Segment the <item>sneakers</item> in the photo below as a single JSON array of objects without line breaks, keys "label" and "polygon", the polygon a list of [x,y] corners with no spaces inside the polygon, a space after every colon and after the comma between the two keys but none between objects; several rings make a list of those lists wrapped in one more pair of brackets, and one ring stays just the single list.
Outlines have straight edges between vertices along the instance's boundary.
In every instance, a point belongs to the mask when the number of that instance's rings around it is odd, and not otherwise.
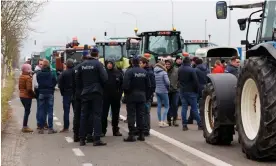
[{"label": "sneakers", "polygon": [[70,131],[67,129],[63,129],[59,132],[62,133],[68,133]]},{"label": "sneakers", "polygon": [[183,131],[187,131],[188,129],[188,128],[185,124],[182,128]]},{"label": "sneakers", "polygon": [[57,131],[53,129],[48,129],[48,134],[53,134],[57,133]]},{"label": "sneakers", "polygon": [[162,128],[170,126],[169,125],[169,124],[163,121],[160,121],[159,123],[159,127],[163,127]]},{"label": "sneakers", "polygon": [[34,131],[30,128],[28,127],[23,127],[22,130],[23,133],[29,133]]},{"label": "sneakers", "polygon": [[180,125],[176,122],[178,121],[173,121],[173,125],[174,127],[178,127]]}]

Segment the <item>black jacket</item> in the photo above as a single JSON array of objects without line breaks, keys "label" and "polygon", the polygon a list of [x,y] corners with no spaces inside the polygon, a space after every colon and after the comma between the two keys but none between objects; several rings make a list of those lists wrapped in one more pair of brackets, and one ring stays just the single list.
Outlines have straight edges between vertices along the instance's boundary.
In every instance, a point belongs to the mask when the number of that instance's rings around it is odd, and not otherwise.
[{"label": "black jacket", "polygon": [[149,95],[151,96],[150,99],[151,100],[152,100],[154,92],[155,92],[156,85],[154,71],[153,73],[153,68],[151,67],[145,67],[144,69],[146,70],[150,81],[150,86]]},{"label": "black jacket", "polygon": [[183,92],[190,92],[199,93],[199,83],[198,78],[196,72],[197,71],[193,68],[192,68],[190,64],[182,64],[180,68],[178,70],[178,78],[180,85],[180,91]]},{"label": "black jacket", "polygon": [[81,98],[80,97],[82,90],[82,84],[81,86],[80,82],[77,82],[77,78],[76,75],[78,67],[82,64],[80,63],[76,65],[73,69],[74,71],[72,72],[72,76],[73,80],[72,81],[72,85],[73,97],[77,98]]},{"label": "black jacket", "polygon": [[121,71],[115,68],[111,69],[106,69],[108,75],[108,79],[104,87],[104,97],[110,97],[115,99],[119,99],[120,101],[123,92],[122,88],[123,80],[123,75]]},{"label": "black jacket", "polygon": [[126,95],[126,102],[145,102],[150,99],[149,91],[151,87],[150,86],[150,80],[146,70],[141,68],[137,66],[133,66],[133,68],[128,69],[125,74],[123,81],[123,88],[124,92]]},{"label": "black jacket", "polygon": [[82,88],[81,94],[82,98],[83,96],[87,96],[94,95],[94,94],[103,95],[103,88],[108,79],[107,73],[103,64],[96,59],[92,58],[94,59],[90,59],[83,62],[78,66],[76,73],[76,85]]},{"label": "black jacket", "polygon": [[74,68],[73,67],[71,68],[66,69],[68,70],[63,71],[59,77],[58,84],[58,86],[60,90],[61,95],[64,96],[72,96],[73,92],[73,88],[72,84],[73,82],[73,78]]}]

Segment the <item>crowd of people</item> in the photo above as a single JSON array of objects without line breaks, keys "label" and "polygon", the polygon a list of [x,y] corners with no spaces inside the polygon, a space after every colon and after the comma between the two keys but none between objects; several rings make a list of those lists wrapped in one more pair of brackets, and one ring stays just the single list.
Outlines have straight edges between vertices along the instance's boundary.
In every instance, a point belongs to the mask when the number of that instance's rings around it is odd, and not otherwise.
[{"label": "crowd of people", "polygon": [[[121,104],[121,100],[123,93],[126,99],[127,120],[129,131],[128,136],[123,140],[127,142],[133,142],[137,140],[144,141],[146,136],[150,135],[151,122],[150,111],[154,93],[157,98],[157,114],[160,127],[177,126],[179,100],[181,101],[182,107],[181,111],[182,127],[183,131],[188,130],[188,124],[193,123],[193,119],[197,121],[198,129],[202,131],[202,126],[198,108],[198,102],[201,97],[201,93],[207,83],[207,74],[212,73],[231,73],[238,77],[239,61],[238,57],[233,57],[228,64],[217,60],[211,72],[208,65],[204,63],[202,59],[195,57],[193,58],[177,56],[175,60],[170,59],[163,61],[159,61],[155,66],[150,66],[147,58],[135,56],[130,59],[130,67],[124,72],[116,67],[114,59],[106,59],[104,64],[98,61],[99,53],[96,47],[89,52],[84,52],[82,58],[82,62],[76,65],[72,59],[66,60],[66,69],[60,75],[58,80],[51,70],[49,61],[45,59],[40,59],[34,71],[31,70],[31,65],[26,63],[21,67],[22,73],[19,79],[19,83],[20,99],[25,109],[22,132],[34,132],[28,125],[28,119],[31,109],[32,99],[37,99],[37,109],[36,113],[37,129],[39,134],[44,134],[44,130],[48,130],[48,134],[53,134],[58,132],[53,128],[53,111],[55,86],[58,85],[63,101],[63,118],[64,122],[63,129],[59,132],[68,132],[70,124],[69,116],[70,112],[70,106],[72,105],[74,113],[73,122],[74,142],[80,142],[81,147],[92,141],[94,146],[103,146],[107,144],[100,139],[106,135],[108,122],[107,118],[110,108],[112,113],[112,128],[113,136],[122,136],[119,130],[119,120]],[[190,117],[187,119],[188,106],[190,106]],[[164,109],[162,112],[162,105],[164,105]]]}]

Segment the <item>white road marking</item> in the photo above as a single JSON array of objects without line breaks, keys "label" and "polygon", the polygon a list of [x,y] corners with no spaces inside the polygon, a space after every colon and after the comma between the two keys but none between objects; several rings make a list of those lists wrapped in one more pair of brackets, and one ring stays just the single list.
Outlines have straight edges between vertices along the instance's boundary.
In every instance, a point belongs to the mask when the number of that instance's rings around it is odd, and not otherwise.
[{"label": "white road marking", "polygon": [[70,137],[65,137],[65,139],[68,143],[72,143],[73,141],[74,140]]},{"label": "white road marking", "polygon": [[59,119],[56,117],[52,117],[54,118],[52,119],[57,121]]},{"label": "white road marking", "polygon": [[72,150],[76,156],[85,156],[83,152],[78,148],[73,148]]},{"label": "white road marking", "polygon": [[[155,136],[177,147],[181,148],[181,149],[190,153],[208,162],[217,166],[232,166],[232,165],[221,160],[217,158],[211,156],[194,148],[187,145],[170,137],[167,136],[152,129],[150,131],[151,135]],[[119,116],[124,120],[127,118],[121,115]]]},{"label": "white road marking", "polygon": [[62,125],[61,122],[56,122],[54,123],[58,126],[61,126]]},{"label": "white road marking", "polygon": [[89,163],[83,163],[82,166],[93,166],[93,164]]}]

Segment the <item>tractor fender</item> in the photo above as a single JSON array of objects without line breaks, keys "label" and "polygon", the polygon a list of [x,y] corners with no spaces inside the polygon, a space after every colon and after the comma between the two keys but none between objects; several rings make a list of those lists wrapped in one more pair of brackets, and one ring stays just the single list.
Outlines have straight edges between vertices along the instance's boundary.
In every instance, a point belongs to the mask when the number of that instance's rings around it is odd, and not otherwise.
[{"label": "tractor fender", "polygon": [[214,86],[217,103],[218,116],[220,125],[235,125],[235,99],[237,82],[237,78],[233,74],[227,73],[223,73],[219,74],[208,74],[209,82],[211,82]]},{"label": "tractor fender", "polygon": [[261,43],[253,47],[249,50],[246,53],[246,59],[248,59],[250,57],[263,55],[266,56],[270,56],[274,57],[275,60],[276,58],[276,42],[272,41],[271,42]]}]

